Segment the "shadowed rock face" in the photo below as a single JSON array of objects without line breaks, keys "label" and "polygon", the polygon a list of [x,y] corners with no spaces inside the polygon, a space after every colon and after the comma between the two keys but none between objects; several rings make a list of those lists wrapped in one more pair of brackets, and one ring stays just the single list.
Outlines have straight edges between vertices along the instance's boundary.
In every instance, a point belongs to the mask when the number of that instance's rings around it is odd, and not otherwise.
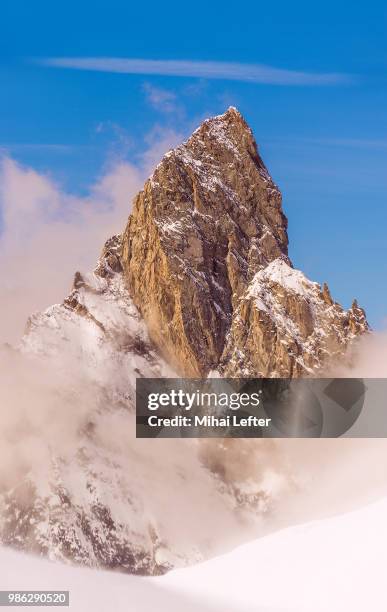
[{"label": "shadowed rock face", "polygon": [[[270,278],[270,271],[283,270],[282,278],[293,273],[288,255],[287,220],[282,211],[281,196],[258,153],[252,132],[238,111],[231,107],[225,114],[205,121],[184,144],[166,154],[135,200],[133,210],[124,233],[121,262],[129,291],[146,322],[153,341],[174,368],[185,375],[205,375],[216,369],[229,376],[297,376],[321,365],[329,355],[341,354],[352,337],[368,329],[362,310],[346,312],[330,300],[329,288],[321,290],[305,279],[313,294],[309,296]],[[261,278],[261,291],[275,297],[277,305],[263,306],[262,297],[251,295],[251,283],[257,283],[256,275],[265,269],[269,272]],[[267,267],[276,261],[273,269]]]}]

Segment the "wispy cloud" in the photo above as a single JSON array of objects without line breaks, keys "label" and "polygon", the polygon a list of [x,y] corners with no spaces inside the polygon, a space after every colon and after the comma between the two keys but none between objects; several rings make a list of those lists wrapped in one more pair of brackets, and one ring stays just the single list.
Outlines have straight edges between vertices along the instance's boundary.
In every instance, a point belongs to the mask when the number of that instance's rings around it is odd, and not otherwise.
[{"label": "wispy cloud", "polygon": [[157,60],[102,57],[55,57],[36,60],[41,64],[48,66],[81,70],[120,73],[127,74],[158,75],[184,77],[193,77],[211,79],[218,79],[277,85],[308,85],[312,86],[341,84],[350,82],[354,79],[351,75],[339,73],[316,73],[282,69],[265,65],[207,61],[169,60]]},{"label": "wispy cloud", "polygon": [[171,113],[176,111],[178,106],[176,100],[176,94],[172,91],[157,87],[154,86],[150,83],[145,83],[143,87],[146,95],[146,99],[152,107],[159,111],[167,113]]}]

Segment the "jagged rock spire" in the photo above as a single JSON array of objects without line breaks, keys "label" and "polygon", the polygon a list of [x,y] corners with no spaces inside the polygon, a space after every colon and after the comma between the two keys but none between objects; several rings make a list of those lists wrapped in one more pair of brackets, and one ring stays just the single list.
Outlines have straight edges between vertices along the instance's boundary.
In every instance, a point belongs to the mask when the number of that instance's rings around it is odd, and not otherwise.
[{"label": "jagged rock spire", "polygon": [[225,114],[204,121],[185,143],[166,154],[134,202],[133,211],[124,234],[122,263],[130,293],[148,324],[153,339],[170,361],[192,375],[204,374],[217,365],[224,346],[232,315],[240,297],[257,271],[279,256],[287,260],[287,221],[282,211],[281,194],[271,178],[258,152],[252,132],[238,111],[231,107]]}]

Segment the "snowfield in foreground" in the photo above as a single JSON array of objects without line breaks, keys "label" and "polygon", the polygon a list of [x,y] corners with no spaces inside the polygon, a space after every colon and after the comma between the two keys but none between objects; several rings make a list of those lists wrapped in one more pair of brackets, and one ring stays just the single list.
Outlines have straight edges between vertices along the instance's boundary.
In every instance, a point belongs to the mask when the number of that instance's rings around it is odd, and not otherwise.
[{"label": "snowfield in foreground", "polygon": [[351,513],[286,529],[247,544],[225,555],[187,569],[177,570],[159,578],[139,578],[116,573],[71,567],[27,556],[4,548],[0,550],[1,590],[22,589],[70,590],[70,611],[75,612],[254,612],[354,612],[361,611],[384,612],[387,608],[387,593],[385,587],[385,570],[387,566],[387,498],[371,505]]}]

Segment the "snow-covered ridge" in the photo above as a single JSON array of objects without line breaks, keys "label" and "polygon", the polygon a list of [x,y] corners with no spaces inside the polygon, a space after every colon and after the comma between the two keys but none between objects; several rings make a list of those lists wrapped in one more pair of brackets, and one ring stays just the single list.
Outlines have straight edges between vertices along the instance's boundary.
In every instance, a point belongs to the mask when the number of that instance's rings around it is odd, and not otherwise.
[{"label": "snow-covered ridge", "polygon": [[113,273],[108,280],[92,273],[84,276],[82,285],[73,290],[63,304],[57,304],[31,317],[28,324],[28,332],[22,339],[21,347],[23,351],[37,353],[44,355],[57,355],[64,351],[71,351],[82,364],[82,368],[87,367],[90,375],[95,372],[97,379],[100,375],[100,368],[106,360],[112,360],[127,368],[128,378],[125,384],[130,382],[133,387],[137,375],[150,376],[171,374],[171,370],[151,346],[146,326],[129,296],[121,274]]},{"label": "snow-covered ridge", "polygon": [[[326,366],[328,360],[332,366],[338,358],[342,359],[351,343],[361,334],[367,332],[368,327],[364,312],[355,302],[349,310],[345,310],[332,300],[327,285],[322,289],[319,283],[310,281],[302,272],[293,268],[283,257],[275,259],[256,273],[239,303],[227,341],[223,359],[228,372],[239,372],[239,376],[254,376],[258,372],[263,376],[302,376],[315,374]],[[266,353],[265,359],[254,362],[255,357],[261,353]],[[263,335],[262,330],[266,330],[267,340]]]},{"label": "snow-covered ridge", "polygon": [[262,283],[272,282],[282,286],[287,290],[304,297],[322,291],[319,283],[310,281],[302,272],[291,267],[287,262],[280,258],[274,260],[256,274],[251,282],[248,292],[248,297],[259,297],[261,289]]}]

